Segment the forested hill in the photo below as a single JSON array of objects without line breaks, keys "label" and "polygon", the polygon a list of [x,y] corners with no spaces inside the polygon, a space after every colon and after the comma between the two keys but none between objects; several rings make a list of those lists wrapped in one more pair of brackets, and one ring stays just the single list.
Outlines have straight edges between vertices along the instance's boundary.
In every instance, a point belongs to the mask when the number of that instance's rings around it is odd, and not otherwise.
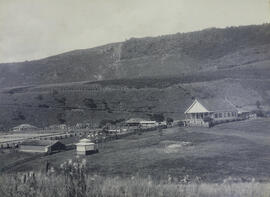
[{"label": "forested hill", "polygon": [[132,38],[124,42],[111,44],[89,49],[77,50],[39,60],[14,63],[4,63],[0,64],[0,87],[10,87],[17,86],[81,81],[90,81],[127,78],[170,76],[182,76],[187,73],[190,74],[204,71],[209,72],[227,70],[244,67],[248,68],[251,63],[254,70],[254,63],[266,61],[270,59],[270,24],[249,26],[233,27],[223,29],[219,29],[213,28],[195,32],[144,38]]}]

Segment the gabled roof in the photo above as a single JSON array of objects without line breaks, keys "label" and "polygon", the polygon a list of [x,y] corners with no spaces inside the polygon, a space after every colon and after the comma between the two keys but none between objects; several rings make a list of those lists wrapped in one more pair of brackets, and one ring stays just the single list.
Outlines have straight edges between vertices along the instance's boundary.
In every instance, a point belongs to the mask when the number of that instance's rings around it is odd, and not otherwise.
[{"label": "gabled roof", "polygon": [[195,100],[192,104],[185,112],[186,113],[193,113],[200,112],[202,113],[206,112],[210,112],[229,111],[237,111],[236,107],[229,101],[225,99],[219,98],[210,98],[208,99],[195,99]]},{"label": "gabled roof", "polygon": [[138,125],[141,121],[145,121],[143,119],[139,118],[130,118],[130,119],[125,122],[128,123],[138,123]]},{"label": "gabled roof", "polygon": [[35,146],[45,146],[45,147],[54,145],[55,144],[60,141],[56,140],[26,140],[24,141],[19,145]]},{"label": "gabled roof", "polygon": [[29,128],[34,129],[38,128],[34,126],[29,124],[23,124],[19,125],[13,128],[15,129],[19,128],[17,129],[22,128]]}]

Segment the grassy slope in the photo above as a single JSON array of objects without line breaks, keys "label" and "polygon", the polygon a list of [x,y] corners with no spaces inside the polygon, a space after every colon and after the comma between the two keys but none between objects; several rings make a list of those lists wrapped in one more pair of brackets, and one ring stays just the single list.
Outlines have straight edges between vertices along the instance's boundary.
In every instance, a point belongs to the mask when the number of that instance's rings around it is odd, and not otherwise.
[{"label": "grassy slope", "polygon": [[[192,178],[197,176],[201,177],[203,181],[221,181],[229,176],[242,178],[244,180],[249,180],[254,177],[258,180],[269,180],[270,167],[270,148],[269,143],[270,137],[269,128],[270,119],[259,119],[250,121],[229,123],[220,125],[210,129],[198,128],[175,128],[164,130],[163,136],[160,136],[157,131],[145,133],[140,136],[136,135],[107,143],[100,147],[100,153],[86,157],[87,161],[87,166],[89,173],[107,176],[128,176],[138,174],[143,177],[152,176],[155,180],[166,179],[170,175],[176,178],[181,179],[188,174]],[[47,159],[53,166],[58,167],[65,161],[76,157],[75,151],[67,151],[25,163],[12,170],[13,171],[40,169]],[[193,143],[189,146],[179,146],[183,141]]]},{"label": "grassy slope", "polygon": [[9,88],[0,90],[0,127],[9,128],[24,123],[29,123],[41,127],[65,122],[71,126],[79,122],[93,122],[97,125],[102,119],[127,119],[131,117],[141,117],[148,118],[148,114],[155,113],[162,113],[167,117],[172,117],[175,119],[179,119],[183,118],[183,113],[195,97],[227,97],[236,105],[256,109],[256,101],[260,101],[264,110],[269,110],[270,103],[269,96],[270,89],[268,75],[269,69],[268,65],[270,61],[250,64],[240,68],[233,68],[233,73],[231,70],[223,69],[219,71],[208,72],[177,77],[167,78],[165,77],[157,78],[124,79],[93,82],[83,82],[36,86]]},{"label": "grassy slope", "polygon": [[145,76],[164,76],[194,72],[199,72],[211,69],[224,68],[229,68],[237,66],[241,66],[251,62],[256,62],[266,60],[270,58],[269,49],[270,39],[270,24],[252,26],[234,27],[223,29],[207,29],[202,31],[196,32],[163,36],[152,38],[131,39],[121,43],[116,43],[90,49],[80,50],[73,51],[39,60],[16,63],[4,64],[0,64],[0,87],[9,87],[21,85],[26,85],[56,83],[70,82],[86,80],[90,81],[122,78],[135,78]]},{"label": "grassy slope", "polygon": [[[270,56],[269,49],[270,45],[269,34],[270,25],[265,25],[220,29],[210,29],[198,32],[140,39],[131,39],[123,43],[117,43],[91,49],[75,51],[35,61],[0,65],[0,124],[0,128],[7,129],[22,123],[29,123],[41,127],[53,124],[66,123],[71,125],[81,122],[93,122],[97,124],[103,119],[127,119],[135,116],[146,118],[152,113],[162,113],[166,116],[176,119],[181,119],[186,108],[195,97],[227,97],[237,105],[256,109],[255,102],[260,101],[264,110],[269,110],[270,103],[269,96]],[[18,86],[16,87],[6,88],[10,86]],[[102,79],[107,80],[96,81]]]}]

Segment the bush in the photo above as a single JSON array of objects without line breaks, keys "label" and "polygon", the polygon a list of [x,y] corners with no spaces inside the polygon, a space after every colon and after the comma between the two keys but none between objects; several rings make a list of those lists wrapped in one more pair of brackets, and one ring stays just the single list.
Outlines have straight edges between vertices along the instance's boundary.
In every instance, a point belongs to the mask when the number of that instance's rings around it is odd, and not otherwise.
[{"label": "bush", "polygon": [[93,99],[89,98],[85,98],[83,101],[83,102],[86,107],[96,109],[97,107],[97,105],[95,104]]},{"label": "bush", "polygon": [[149,116],[151,121],[162,122],[165,120],[164,116],[161,112],[160,114],[148,114],[148,116]]},{"label": "bush", "polygon": [[174,120],[172,119],[174,118],[167,117],[166,120],[167,125],[168,124],[172,124]]},{"label": "bush", "polygon": [[255,110],[257,111],[253,111],[257,116],[258,117],[267,117],[267,113],[265,111],[259,110]]}]

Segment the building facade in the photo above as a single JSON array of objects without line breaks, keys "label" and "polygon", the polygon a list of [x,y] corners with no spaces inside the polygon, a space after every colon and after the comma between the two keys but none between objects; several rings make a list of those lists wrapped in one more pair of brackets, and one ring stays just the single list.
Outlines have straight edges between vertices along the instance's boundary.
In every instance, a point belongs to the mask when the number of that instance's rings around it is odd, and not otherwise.
[{"label": "building facade", "polygon": [[98,152],[98,148],[97,144],[96,144],[92,142],[91,141],[91,140],[85,138],[85,139],[80,140],[80,142],[76,144],[76,150],[78,155],[87,155],[91,154],[96,153]]},{"label": "building facade", "polygon": [[195,99],[193,103],[191,105],[185,112],[185,116],[184,125],[187,126],[200,126],[209,127],[214,124],[215,124],[237,120],[238,116],[238,112],[234,105],[229,102],[228,100],[224,99],[215,99],[211,98],[213,99],[200,99],[202,100]]},{"label": "building facade", "polygon": [[49,153],[57,152],[63,150],[65,150],[65,145],[60,142],[56,140],[27,140],[23,142],[19,145],[19,150],[23,152],[40,153],[46,153],[51,154]]}]

